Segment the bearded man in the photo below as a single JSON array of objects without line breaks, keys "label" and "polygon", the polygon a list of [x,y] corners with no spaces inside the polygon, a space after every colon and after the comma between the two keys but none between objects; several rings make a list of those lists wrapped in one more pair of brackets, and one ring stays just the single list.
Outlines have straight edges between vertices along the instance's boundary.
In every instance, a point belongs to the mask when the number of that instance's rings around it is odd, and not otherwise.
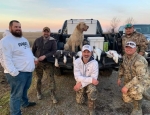
[{"label": "bearded man", "polygon": [[124,48],[125,48],[125,44],[130,41],[132,41],[136,43],[137,47],[137,53],[143,56],[144,55],[147,48],[148,42],[144,35],[141,33],[139,33],[134,30],[134,26],[131,24],[129,23],[125,25],[125,35],[122,36],[122,43],[123,53],[125,53]]},{"label": "bearded man", "polygon": [[4,72],[6,75],[7,80],[10,85],[11,90],[10,99],[10,114],[13,115],[21,115],[21,112],[20,107],[28,107],[36,105],[36,103],[34,102],[29,102],[28,100],[27,93],[31,83],[32,77],[32,72],[34,71],[35,67],[35,61],[34,63],[35,58],[32,53],[28,40],[22,36],[22,33],[21,26],[20,22],[16,20],[12,20],[9,24],[9,29],[10,33],[11,34],[7,35],[0,40],[0,61],[4,69]]}]

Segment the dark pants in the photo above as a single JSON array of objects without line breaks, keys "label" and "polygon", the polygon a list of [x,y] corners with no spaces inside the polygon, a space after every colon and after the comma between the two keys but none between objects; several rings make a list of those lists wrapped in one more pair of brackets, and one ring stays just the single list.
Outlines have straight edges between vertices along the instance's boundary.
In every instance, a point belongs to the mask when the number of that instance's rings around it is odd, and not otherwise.
[{"label": "dark pants", "polygon": [[8,82],[10,85],[11,90],[10,101],[10,109],[11,115],[21,115],[20,106],[24,107],[28,106],[29,102],[28,101],[27,92],[31,84],[32,78],[32,72],[21,72],[16,76],[14,77],[7,73],[6,72],[6,77]]}]

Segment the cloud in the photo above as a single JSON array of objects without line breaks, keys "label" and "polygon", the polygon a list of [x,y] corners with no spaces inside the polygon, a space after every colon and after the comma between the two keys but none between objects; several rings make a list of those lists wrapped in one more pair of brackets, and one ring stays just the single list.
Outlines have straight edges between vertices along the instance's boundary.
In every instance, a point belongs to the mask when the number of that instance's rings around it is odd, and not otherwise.
[{"label": "cloud", "polygon": [[7,27],[9,20],[16,19],[20,21],[24,24],[23,26],[30,29],[33,26],[32,30],[34,27],[39,28],[46,25],[46,24],[51,26],[52,24],[52,27],[61,27],[63,23],[66,19],[89,19],[93,18],[94,19],[98,19],[104,28],[109,26],[112,19],[112,18],[116,17],[120,19],[121,23],[125,21],[128,17],[133,17],[138,24],[138,22],[145,23],[150,23],[150,17],[149,13],[150,9],[150,1],[132,0],[121,1],[115,0],[104,0],[106,1],[98,0],[54,0],[2,0],[0,4],[0,9],[1,19],[0,23],[6,23],[1,26],[5,26]]}]

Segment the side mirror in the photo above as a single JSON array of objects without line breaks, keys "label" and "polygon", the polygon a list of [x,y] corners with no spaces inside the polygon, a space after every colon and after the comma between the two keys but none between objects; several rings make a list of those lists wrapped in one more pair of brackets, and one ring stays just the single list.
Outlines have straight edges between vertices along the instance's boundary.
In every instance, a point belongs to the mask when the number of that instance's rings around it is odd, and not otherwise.
[{"label": "side mirror", "polygon": [[61,33],[61,29],[60,30],[59,28],[58,33]]}]

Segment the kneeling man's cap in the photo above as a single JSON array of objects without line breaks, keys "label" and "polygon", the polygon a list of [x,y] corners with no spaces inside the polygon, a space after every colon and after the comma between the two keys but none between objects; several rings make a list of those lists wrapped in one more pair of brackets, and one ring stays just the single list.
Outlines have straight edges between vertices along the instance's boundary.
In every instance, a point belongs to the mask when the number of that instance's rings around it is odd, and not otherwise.
[{"label": "kneeling man's cap", "polygon": [[92,47],[89,45],[85,45],[82,47],[82,51],[87,50],[91,52],[92,51]]},{"label": "kneeling man's cap", "polygon": [[128,47],[135,48],[136,47],[136,43],[132,41],[128,41],[130,42],[127,42],[125,46],[130,46]]}]

